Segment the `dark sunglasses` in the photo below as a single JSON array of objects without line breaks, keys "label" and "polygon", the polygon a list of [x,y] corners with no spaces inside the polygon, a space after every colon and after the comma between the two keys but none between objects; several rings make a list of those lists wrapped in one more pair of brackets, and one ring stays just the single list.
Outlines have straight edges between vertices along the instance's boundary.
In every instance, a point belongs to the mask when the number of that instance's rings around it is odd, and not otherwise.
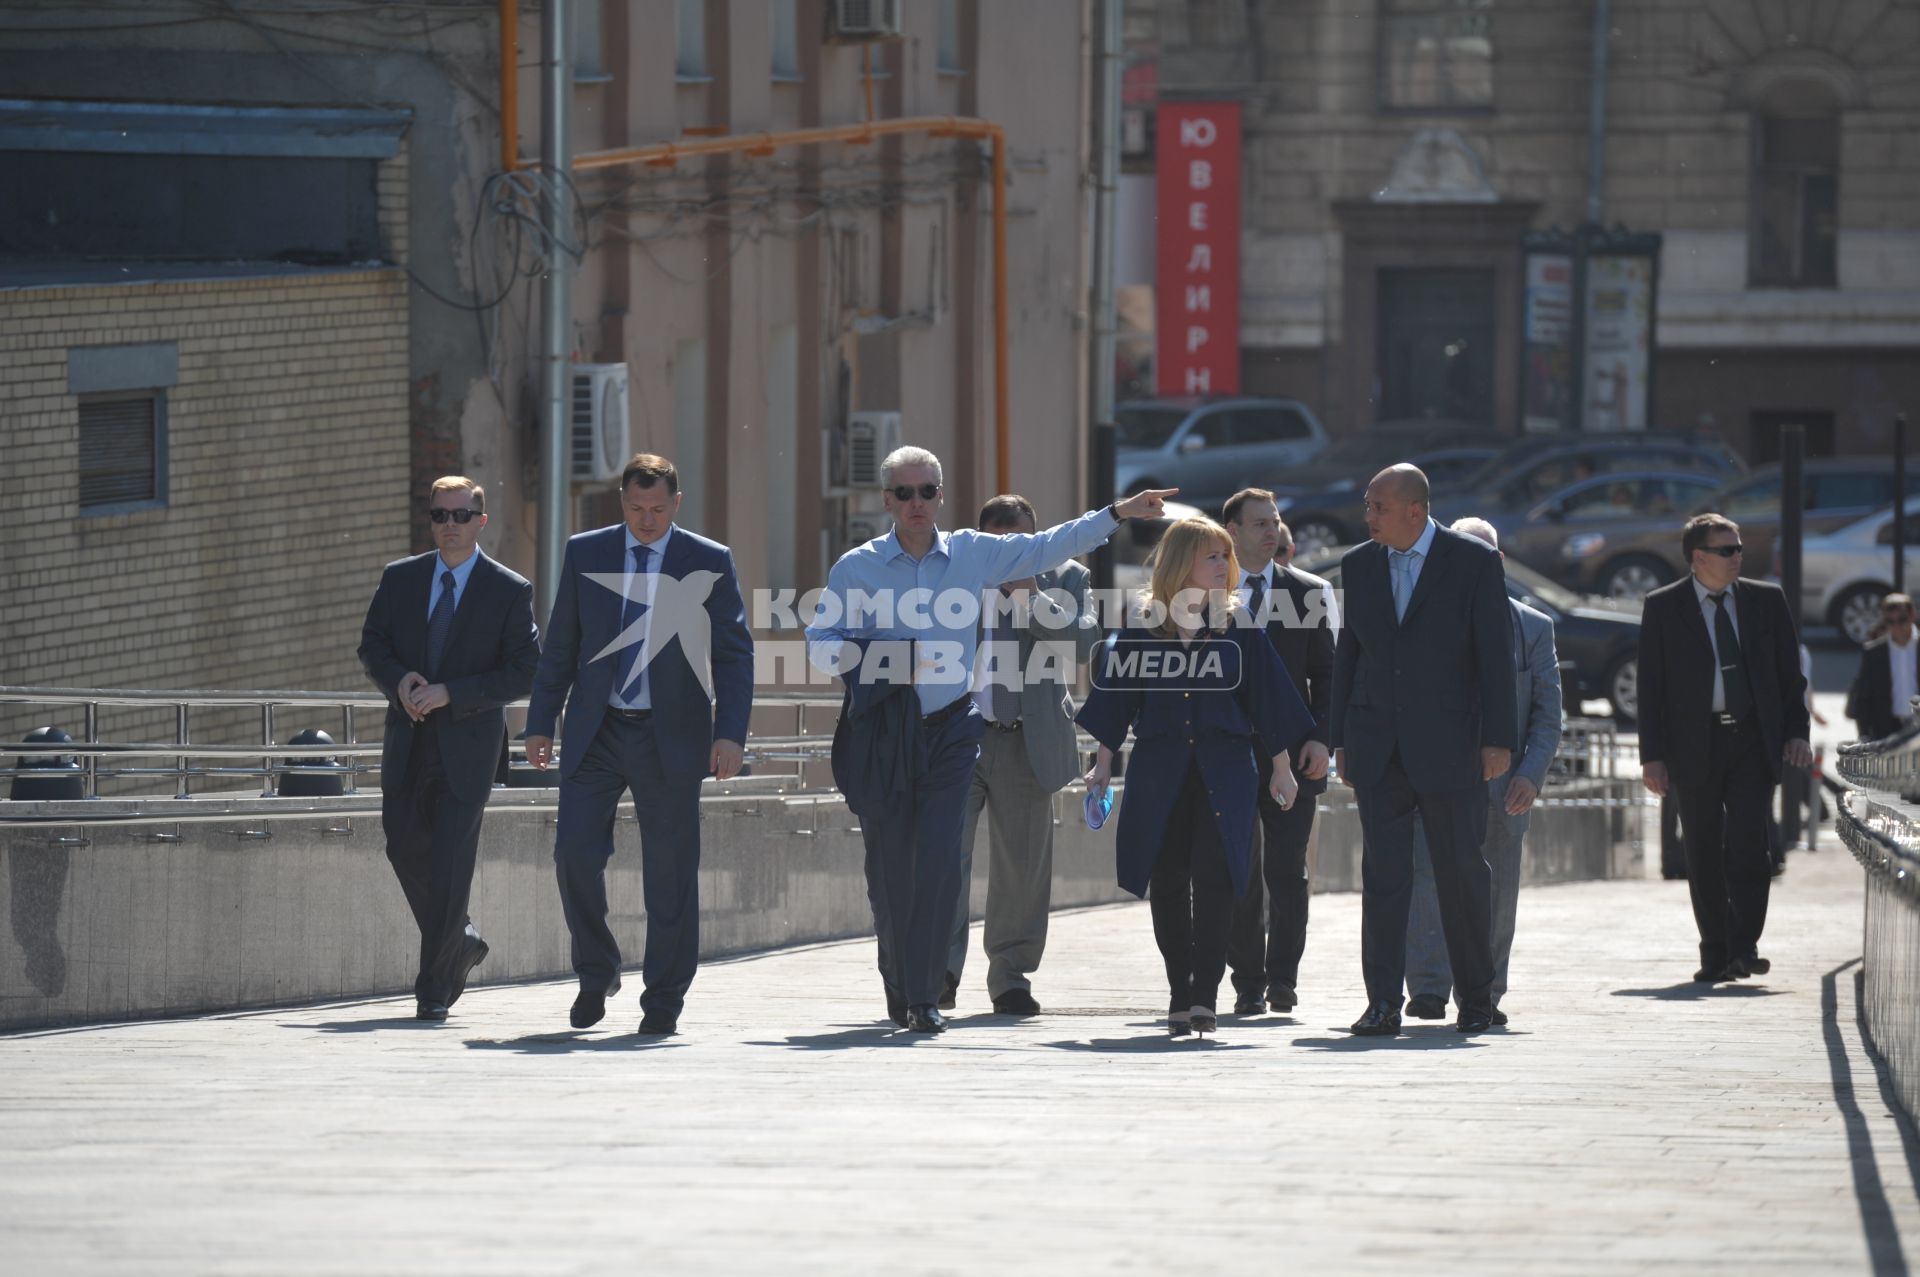
[{"label": "dark sunglasses", "polygon": [[931,501],[937,497],[941,489],[939,484],[927,483],[915,487],[906,485],[896,486],[890,490],[897,501],[904,503],[911,501],[916,494],[923,500]]},{"label": "dark sunglasses", "polygon": [[450,519],[461,525],[466,525],[481,512],[468,508],[452,510],[440,508],[431,508],[428,513],[432,522],[436,524],[444,524]]},{"label": "dark sunglasses", "polygon": [[1737,543],[1732,545],[1712,546],[1706,546],[1698,547],[1702,552],[1728,559],[1741,555],[1744,549],[1743,545]]}]

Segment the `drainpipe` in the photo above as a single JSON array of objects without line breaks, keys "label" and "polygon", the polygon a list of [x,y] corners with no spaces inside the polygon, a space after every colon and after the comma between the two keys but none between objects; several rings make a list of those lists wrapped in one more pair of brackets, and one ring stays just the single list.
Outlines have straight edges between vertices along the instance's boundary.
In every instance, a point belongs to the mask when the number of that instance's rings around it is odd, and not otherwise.
[{"label": "drainpipe", "polygon": [[1122,40],[1122,0],[1094,0],[1100,18],[1096,62],[1096,86],[1099,129],[1096,154],[1092,278],[1090,305],[1093,332],[1090,394],[1091,422],[1096,425],[1112,421],[1114,402],[1114,374],[1116,353],[1115,284],[1117,179],[1119,167]]},{"label": "drainpipe", "polygon": [[571,261],[561,245],[572,234],[570,117],[573,85],[571,70],[571,0],[546,0],[542,7],[541,91],[543,96],[541,159],[548,198],[542,202],[546,260],[542,286],[541,445],[538,538],[538,598],[540,621],[547,620],[560,581],[569,522],[567,509],[570,479],[569,416],[571,365]]}]

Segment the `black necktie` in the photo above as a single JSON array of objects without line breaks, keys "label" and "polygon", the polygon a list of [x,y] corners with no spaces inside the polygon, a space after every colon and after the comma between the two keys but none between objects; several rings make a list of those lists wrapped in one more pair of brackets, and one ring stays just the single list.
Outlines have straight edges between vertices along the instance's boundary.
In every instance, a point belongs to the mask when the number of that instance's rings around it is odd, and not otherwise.
[{"label": "black necktie", "polygon": [[1258,620],[1267,587],[1266,574],[1262,573],[1249,578],[1249,591],[1247,603],[1250,615]]},{"label": "black necktie", "polygon": [[441,579],[442,589],[429,618],[428,629],[427,674],[431,677],[437,675],[450,632],[451,621],[455,608],[455,579],[452,570],[443,571]]},{"label": "black necktie", "polygon": [[1738,637],[1726,608],[1726,595],[1725,591],[1710,595],[1716,607],[1714,627],[1719,666],[1724,686],[1725,712],[1737,719],[1745,719],[1752,711],[1752,697],[1741,657]]}]

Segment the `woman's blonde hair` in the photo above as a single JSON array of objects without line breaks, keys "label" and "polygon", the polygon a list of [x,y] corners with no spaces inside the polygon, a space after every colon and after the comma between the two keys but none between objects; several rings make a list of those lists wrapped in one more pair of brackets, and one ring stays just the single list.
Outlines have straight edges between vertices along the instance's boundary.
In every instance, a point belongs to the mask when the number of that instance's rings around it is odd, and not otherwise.
[{"label": "woman's blonde hair", "polygon": [[1225,629],[1239,600],[1232,590],[1241,576],[1231,537],[1221,525],[1206,517],[1196,516],[1174,521],[1146,559],[1151,578],[1141,601],[1149,630],[1163,637],[1177,637],[1173,606],[1177,595],[1186,590],[1195,565],[1204,553],[1217,546],[1225,550],[1228,562],[1228,587],[1208,600],[1207,614],[1215,630]]}]

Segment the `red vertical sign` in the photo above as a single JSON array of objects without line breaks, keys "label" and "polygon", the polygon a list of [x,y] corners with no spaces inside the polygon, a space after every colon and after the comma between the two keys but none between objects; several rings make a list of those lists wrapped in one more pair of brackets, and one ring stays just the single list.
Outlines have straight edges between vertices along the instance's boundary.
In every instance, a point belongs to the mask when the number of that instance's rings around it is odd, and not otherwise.
[{"label": "red vertical sign", "polygon": [[1239,248],[1241,209],[1241,110],[1239,102],[1162,101],[1158,107],[1157,154],[1156,385],[1160,395],[1236,394],[1239,390]]}]

